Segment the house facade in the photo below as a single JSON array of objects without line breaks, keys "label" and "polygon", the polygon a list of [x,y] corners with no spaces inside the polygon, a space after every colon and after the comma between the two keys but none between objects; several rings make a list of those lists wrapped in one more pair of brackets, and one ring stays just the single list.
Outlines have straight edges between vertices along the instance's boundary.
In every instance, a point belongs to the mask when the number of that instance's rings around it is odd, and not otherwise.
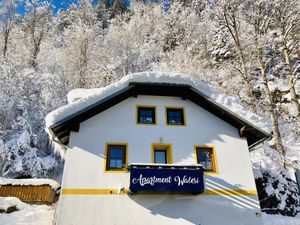
[{"label": "house facade", "polygon": [[57,118],[52,121],[50,129],[55,138],[67,147],[57,222],[58,225],[133,224],[198,224],[204,225],[263,224],[250,160],[248,147],[266,138],[269,134],[261,130],[248,121],[233,113],[204,94],[198,86],[187,82],[187,77],[177,79],[176,83],[172,83],[172,75],[164,73],[162,82],[160,76],[151,79],[144,73],[132,76],[111,87],[92,96],[79,100],[56,112]]}]

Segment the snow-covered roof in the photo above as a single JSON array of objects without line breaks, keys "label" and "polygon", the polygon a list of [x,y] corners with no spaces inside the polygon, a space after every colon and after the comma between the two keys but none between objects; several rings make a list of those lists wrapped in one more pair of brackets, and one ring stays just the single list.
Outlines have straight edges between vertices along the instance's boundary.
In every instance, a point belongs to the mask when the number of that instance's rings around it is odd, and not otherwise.
[{"label": "snow-covered roof", "polygon": [[264,133],[268,136],[268,129],[264,128],[269,127],[268,120],[257,115],[241,105],[237,98],[225,96],[219,93],[210,85],[199,79],[194,76],[191,76],[178,73],[158,72],[143,72],[141,73],[136,73],[125,76],[119,81],[111,84],[105,87],[95,89],[87,90],[78,89],[69,93],[68,98],[70,103],[49,113],[46,117],[46,127],[49,129],[61,123],[71,117],[78,114],[83,110],[93,106],[95,104],[100,101],[118,93],[127,88],[133,83],[159,84],[182,85],[186,85],[191,87],[214,104],[221,107],[226,111],[231,113],[235,117],[241,120]]},{"label": "snow-covered roof", "polygon": [[128,86],[130,82],[157,83],[183,84],[187,84],[192,86],[196,88],[214,99],[216,97],[216,93],[211,86],[208,85],[196,77],[175,73],[148,72],[141,73],[136,73],[125,76],[119,81],[111,84],[105,87],[100,88],[89,91],[85,91],[82,89],[76,89],[72,91],[68,94],[68,101],[74,101],[74,99],[82,98],[78,100],[51,112],[46,116],[46,127],[50,127],[61,120],[95,103],[101,99],[105,98],[122,89]]},{"label": "snow-covered roof", "polygon": [[34,186],[47,185],[51,186],[54,190],[58,189],[60,187],[59,183],[53,180],[49,179],[12,179],[1,177],[0,178],[0,186],[3,185],[17,185],[21,186],[30,185]]}]

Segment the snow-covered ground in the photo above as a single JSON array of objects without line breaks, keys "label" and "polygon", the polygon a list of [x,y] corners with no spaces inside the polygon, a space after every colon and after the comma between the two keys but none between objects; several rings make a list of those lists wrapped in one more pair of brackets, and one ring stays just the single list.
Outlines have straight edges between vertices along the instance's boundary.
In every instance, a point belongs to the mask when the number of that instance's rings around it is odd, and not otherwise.
[{"label": "snow-covered ground", "polygon": [[12,197],[5,197],[7,198],[0,197],[0,209],[4,209],[5,211],[8,207],[12,206],[16,206],[19,210],[20,211],[13,212],[8,214],[4,213],[0,213],[0,224],[3,225],[52,225],[53,223],[54,214],[56,205],[51,206],[43,205],[31,205],[21,202],[18,198]]},{"label": "snow-covered ground", "polygon": [[[53,220],[55,212],[56,205],[51,206],[41,205],[30,205],[22,202],[18,199],[13,197],[5,197],[7,198],[0,197],[0,209],[6,209],[11,206],[15,206],[20,210],[15,212],[7,214],[5,213],[0,213],[0,224],[3,225],[54,225]],[[300,215],[293,217],[288,217],[277,215],[268,215],[263,212],[262,218],[263,216],[264,225],[300,225]]]},{"label": "snow-covered ground", "polygon": [[298,215],[295,217],[289,217],[278,215],[273,215],[263,214],[263,217],[264,225],[300,225],[300,215]]}]

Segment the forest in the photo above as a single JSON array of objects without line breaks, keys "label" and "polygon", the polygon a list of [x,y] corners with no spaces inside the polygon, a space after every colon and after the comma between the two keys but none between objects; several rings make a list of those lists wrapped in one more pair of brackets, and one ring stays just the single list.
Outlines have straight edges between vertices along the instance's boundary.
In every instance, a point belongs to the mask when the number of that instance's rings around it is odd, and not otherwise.
[{"label": "forest", "polygon": [[[82,0],[66,9],[53,14],[53,5],[46,1],[7,0],[0,3],[0,176],[15,178],[46,177],[56,178],[61,176],[64,159],[64,147],[51,142],[45,128],[45,117],[48,113],[61,106],[67,104],[67,95],[70,90],[78,88],[97,88],[105,86],[131,73],[145,71],[169,71],[193,75],[212,85],[222,94],[236,98],[252,111],[265,118],[269,125],[265,128],[272,132],[273,138],[268,140],[251,152],[253,165],[258,187],[261,192],[261,204],[272,213],[294,215],[300,210],[299,199],[295,182],[290,177],[290,172],[300,158],[300,29],[300,2],[296,0],[253,0],[172,0],[168,3],[157,1],[131,1],[130,7],[123,0],[93,2]],[[24,13],[19,10],[21,5],[25,5]]]}]

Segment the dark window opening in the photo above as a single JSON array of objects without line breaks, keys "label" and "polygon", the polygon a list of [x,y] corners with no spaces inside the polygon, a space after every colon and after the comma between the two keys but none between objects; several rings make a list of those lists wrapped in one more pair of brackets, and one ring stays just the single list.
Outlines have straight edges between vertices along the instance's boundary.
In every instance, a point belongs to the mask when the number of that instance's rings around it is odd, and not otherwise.
[{"label": "dark window opening", "polygon": [[167,151],[165,150],[156,150],[155,148],[154,153],[154,162],[160,164],[167,164]]},{"label": "dark window opening", "polygon": [[108,145],[107,150],[107,159],[106,170],[123,170],[125,169],[124,166],[126,163],[126,146],[124,145]]},{"label": "dark window opening", "polygon": [[184,112],[183,108],[177,108],[179,109],[173,108],[168,108],[166,109],[167,111],[167,124],[170,125],[185,125],[184,116]]},{"label": "dark window opening", "polygon": [[137,122],[139,124],[156,124],[155,111],[155,107],[138,107],[138,111]]}]

